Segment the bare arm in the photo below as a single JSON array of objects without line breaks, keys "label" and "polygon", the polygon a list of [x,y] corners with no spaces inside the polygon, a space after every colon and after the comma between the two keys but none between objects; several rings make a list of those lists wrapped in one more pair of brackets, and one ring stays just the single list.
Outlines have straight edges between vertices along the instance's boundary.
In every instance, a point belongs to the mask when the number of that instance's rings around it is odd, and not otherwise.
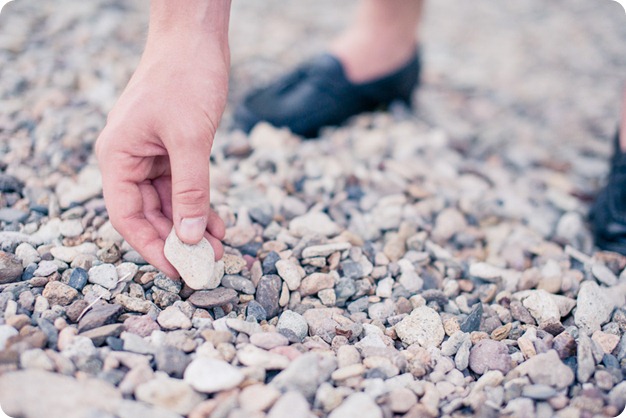
[{"label": "bare arm", "polygon": [[214,136],[226,103],[229,63],[228,30],[230,0],[153,0],[150,9],[150,24],[146,46],[139,65],[108,118],[107,124],[96,143],[96,153],[103,175],[104,196],[112,224],[145,259],[171,276],[177,276],[176,271],[163,255],[164,242],[173,224],[180,239],[187,243],[197,243],[204,235],[210,240],[219,258],[223,251],[220,241],[224,234],[224,224],[209,207],[209,159]]}]

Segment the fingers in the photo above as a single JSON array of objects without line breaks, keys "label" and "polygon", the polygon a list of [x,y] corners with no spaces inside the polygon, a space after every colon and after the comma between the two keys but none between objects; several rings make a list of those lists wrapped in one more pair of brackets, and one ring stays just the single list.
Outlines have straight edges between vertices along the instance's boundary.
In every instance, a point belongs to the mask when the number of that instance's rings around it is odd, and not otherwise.
[{"label": "fingers", "polygon": [[209,165],[210,145],[207,139],[191,140],[185,141],[178,141],[177,146],[170,147],[170,163],[172,175],[172,201],[173,221],[178,237],[187,244],[196,244],[203,236],[208,224],[210,207],[209,198]]},{"label": "fingers", "polygon": [[225,236],[225,226],[223,221],[215,211],[211,210],[209,214],[209,218],[208,222],[207,231],[212,235],[219,240],[223,240]]},{"label": "fingers", "polygon": [[[160,210],[166,218],[172,219],[172,185],[171,178],[164,176],[154,180],[153,183],[160,200],[161,206]],[[209,209],[208,221],[206,231],[221,241],[225,235],[225,226],[223,221],[213,209]],[[169,227],[171,231],[171,222]]]},{"label": "fingers", "polygon": [[[113,225],[133,248],[140,252],[145,260],[165,273],[168,277],[179,277],[175,268],[168,262],[163,253],[164,241],[159,230],[145,217],[143,196],[138,185],[116,176],[112,176],[103,181],[103,189],[110,220]],[[163,229],[163,221],[157,221],[159,229]],[[147,202],[148,206],[153,206],[155,202]]]},{"label": "fingers", "polygon": [[224,250],[223,245],[220,240],[216,238],[208,233],[205,233],[204,237],[207,238],[207,239],[213,248],[215,255],[215,259],[216,261],[222,258],[224,253]]}]

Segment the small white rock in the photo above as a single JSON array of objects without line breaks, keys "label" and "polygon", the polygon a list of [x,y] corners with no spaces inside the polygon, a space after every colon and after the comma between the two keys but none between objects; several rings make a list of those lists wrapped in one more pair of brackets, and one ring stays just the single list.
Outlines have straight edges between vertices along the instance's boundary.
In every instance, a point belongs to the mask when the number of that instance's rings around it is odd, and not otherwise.
[{"label": "small white rock", "polygon": [[221,360],[210,358],[198,357],[189,364],[184,374],[184,380],[196,390],[205,393],[212,393],[221,391],[231,389],[239,385],[244,380],[244,375],[240,370]]},{"label": "small white rock", "polygon": [[215,255],[212,247],[205,237],[198,244],[192,245],[185,244],[177,237],[175,229],[173,228],[166,240],[164,251],[165,256],[177,270],[187,285],[193,289],[212,289],[217,287],[220,282],[215,280],[213,272],[215,268]]}]

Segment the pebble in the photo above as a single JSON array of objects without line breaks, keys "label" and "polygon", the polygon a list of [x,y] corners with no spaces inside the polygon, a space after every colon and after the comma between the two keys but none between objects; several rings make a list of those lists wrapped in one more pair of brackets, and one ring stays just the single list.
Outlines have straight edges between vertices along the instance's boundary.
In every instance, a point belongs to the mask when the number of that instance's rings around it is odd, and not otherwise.
[{"label": "pebble", "polygon": [[18,330],[17,330],[11,326],[7,325],[0,325],[0,350],[4,350],[6,346],[7,340],[12,337],[18,335]]},{"label": "pebble", "polygon": [[340,228],[336,223],[332,221],[328,215],[322,212],[310,212],[304,215],[296,217],[289,222],[289,230],[295,237],[302,237],[309,234],[319,234],[328,237],[334,236],[340,232]]},{"label": "pebble", "polygon": [[421,306],[413,310],[411,314],[395,325],[395,330],[402,342],[408,345],[416,343],[423,347],[435,347],[440,345],[445,335],[441,319],[435,310],[425,306]]},{"label": "pebble", "polygon": [[17,257],[12,254],[0,251],[0,284],[10,283],[15,281],[20,278],[24,269],[21,262]]},{"label": "pebble", "polygon": [[497,370],[505,374],[509,372],[512,368],[512,360],[507,345],[499,341],[484,339],[475,344],[470,350],[469,359],[469,366],[471,370],[478,374],[483,374],[490,370]]},{"label": "pebble", "polygon": [[189,245],[182,242],[178,237],[173,227],[165,242],[164,252],[165,256],[177,270],[187,285],[191,288],[196,290],[201,289],[214,289],[219,285],[219,281],[215,282],[213,273],[215,268],[215,255],[212,247],[206,238],[202,238],[200,242],[194,245]]},{"label": "pebble", "polygon": [[89,276],[87,271],[79,267],[72,270],[68,284],[72,287],[79,291],[83,291],[82,290],[88,282]]},{"label": "pebble", "polygon": [[186,415],[190,413],[197,404],[204,400],[203,396],[193,390],[188,383],[182,380],[163,376],[159,376],[154,379],[148,381],[137,386],[135,390],[135,398],[140,401],[153,405],[159,406],[182,415]]},{"label": "pebble", "polygon": [[601,326],[609,320],[614,307],[613,299],[609,295],[610,290],[602,288],[596,283],[591,281],[586,281],[581,284],[576,303],[577,308],[574,314],[574,319],[577,326],[584,330],[588,335],[595,331],[600,330]]},{"label": "pebble", "polygon": [[182,350],[169,346],[163,346],[155,352],[154,358],[157,370],[166,373],[172,377],[179,378],[183,377],[184,372],[191,360]]},{"label": "pebble", "polygon": [[299,290],[302,296],[307,296],[315,294],[324,289],[329,289],[333,288],[335,284],[335,280],[333,276],[334,275],[322,273],[313,273],[302,280]]},{"label": "pebble", "polygon": [[287,334],[287,338],[290,335],[294,335],[298,341],[302,341],[308,334],[308,324],[305,318],[301,315],[293,311],[289,310],[284,310],[280,316],[277,325],[277,330],[282,333]]},{"label": "pebble", "polygon": [[[113,417],[117,406],[121,400],[121,393],[113,386],[101,380],[90,378],[79,381],[71,377],[36,369],[8,373],[0,376],[0,397],[4,411],[13,416],[25,416],[57,418],[67,417],[70,410],[73,416],[88,416],[95,410]],[[43,392],[47,396],[42,396]],[[25,391],[26,386],[29,390]]]},{"label": "pebble", "polygon": [[287,357],[280,354],[264,350],[251,344],[248,344],[238,348],[236,355],[239,362],[244,365],[251,367],[259,367],[268,370],[282,370],[288,367],[290,363],[289,359]]},{"label": "pebble", "polygon": [[78,331],[81,332],[107,325],[114,323],[123,311],[123,307],[113,304],[103,303],[92,306],[90,310],[85,313],[78,324]]},{"label": "pebble", "polygon": [[288,260],[278,260],[275,264],[276,269],[279,276],[284,280],[288,287],[292,291],[298,289],[302,280],[302,277],[297,267],[292,261]]},{"label": "pebble", "polygon": [[331,243],[327,244],[310,246],[303,249],[302,254],[302,258],[327,257],[336,252],[341,252],[349,250],[353,246],[348,242],[339,242],[337,243]]},{"label": "pebble", "polygon": [[42,294],[49,302],[52,305],[59,305],[64,306],[68,305],[78,297],[78,293],[77,290],[63,283],[56,281],[52,281],[47,283]]},{"label": "pebble", "polygon": [[516,369],[521,375],[528,375],[531,381],[536,384],[551,386],[558,389],[562,389],[570,385],[574,382],[574,374],[571,369],[562,362],[555,350],[550,350],[546,352],[538,354],[532,357],[525,362],[517,366]]},{"label": "pebble", "polygon": [[378,405],[367,395],[361,392],[356,392],[345,399],[343,403],[329,414],[329,418],[350,418],[354,417],[367,418],[382,418],[383,414]]},{"label": "pebble", "polygon": [[289,341],[286,337],[281,334],[277,332],[260,332],[250,335],[250,342],[254,345],[265,350],[270,350],[277,347],[289,345]]},{"label": "pebble", "polygon": [[157,320],[158,324],[164,329],[168,330],[183,329],[190,329],[192,325],[191,321],[181,310],[173,306],[169,306],[165,309],[159,313]]},{"label": "pebble", "polygon": [[236,290],[236,291],[251,295],[255,293],[256,289],[253,283],[249,280],[241,276],[237,275],[226,275],[222,277],[221,282],[222,286]]},{"label": "pebble", "polygon": [[279,300],[282,287],[282,281],[279,276],[273,274],[269,275],[266,275],[262,277],[257,286],[255,297],[256,301],[264,308],[268,318],[272,318],[279,314]]},{"label": "pebble", "polygon": [[483,310],[482,303],[478,302],[472,309],[469,315],[461,322],[460,326],[460,330],[463,332],[468,333],[476,331],[480,328],[481,320],[482,320]]},{"label": "pebble", "polygon": [[201,308],[213,308],[223,306],[234,302],[238,299],[238,295],[235,290],[226,288],[219,288],[212,290],[206,290],[194,292],[188,299],[189,302],[194,305]]},{"label": "pebble", "polygon": [[269,411],[267,415],[268,418],[282,418],[303,417],[307,417],[311,415],[309,403],[301,393],[294,391],[288,391],[277,399],[275,403]]},{"label": "pebble", "polygon": [[89,283],[97,284],[109,290],[115,288],[119,279],[118,274],[116,268],[113,264],[102,264],[93,267],[88,271],[89,279]]},{"label": "pebble", "polygon": [[221,360],[210,358],[198,357],[189,364],[184,374],[184,381],[193,387],[197,391],[205,393],[213,393],[234,388],[238,386],[244,379],[244,375],[240,370]]},{"label": "pebble", "polygon": [[281,397],[281,393],[275,388],[273,386],[260,384],[252,384],[254,385],[247,386],[240,392],[238,400],[240,405],[243,410],[253,412],[258,412],[267,410],[275,401]]}]

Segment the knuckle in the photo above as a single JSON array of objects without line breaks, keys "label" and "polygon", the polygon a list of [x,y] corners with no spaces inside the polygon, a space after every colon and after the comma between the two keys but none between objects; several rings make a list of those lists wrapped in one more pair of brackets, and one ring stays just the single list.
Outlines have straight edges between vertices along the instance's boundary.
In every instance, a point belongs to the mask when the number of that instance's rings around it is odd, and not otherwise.
[{"label": "knuckle", "polygon": [[195,206],[202,205],[207,203],[209,198],[209,194],[208,189],[189,184],[190,185],[179,185],[179,187],[174,188],[173,195],[173,202],[184,205]]}]

